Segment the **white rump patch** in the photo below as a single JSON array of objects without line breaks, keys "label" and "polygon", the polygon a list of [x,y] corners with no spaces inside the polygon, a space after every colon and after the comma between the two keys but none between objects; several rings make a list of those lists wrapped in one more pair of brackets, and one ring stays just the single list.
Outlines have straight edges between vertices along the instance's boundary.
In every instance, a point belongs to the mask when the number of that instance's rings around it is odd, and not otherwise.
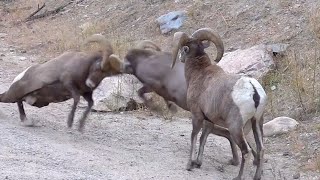
[{"label": "white rump patch", "polygon": [[[266,99],[266,94],[262,87],[258,81],[252,78],[246,77],[241,77],[236,83],[233,88],[232,95],[233,100],[234,102],[238,107],[242,116],[243,124],[246,124],[247,121],[253,117],[261,118],[260,117],[263,111]],[[260,97],[260,102],[256,110],[255,106],[255,103],[253,99],[254,91],[253,85]]]},{"label": "white rump patch", "polygon": [[87,78],[86,82],[85,82],[87,86],[91,88],[92,89],[96,87],[96,85],[91,79]]},{"label": "white rump patch", "polygon": [[22,72],[14,78],[14,79],[10,86],[14,83],[20,80],[21,79],[22,79],[26,72],[31,66],[29,67]]}]

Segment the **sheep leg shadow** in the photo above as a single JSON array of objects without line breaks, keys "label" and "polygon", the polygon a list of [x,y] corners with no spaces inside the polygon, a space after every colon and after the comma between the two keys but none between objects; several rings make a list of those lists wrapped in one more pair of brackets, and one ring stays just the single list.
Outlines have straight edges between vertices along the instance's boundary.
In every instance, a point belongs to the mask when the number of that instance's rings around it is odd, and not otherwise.
[{"label": "sheep leg shadow", "polygon": [[84,124],[85,126],[85,121],[94,103],[93,100],[92,96],[92,92],[88,93],[87,93],[83,95],[84,99],[88,102],[88,105],[84,112],[82,117],[81,118],[79,122],[79,125],[78,130],[81,132],[83,132]]},{"label": "sheep leg shadow", "polygon": [[22,126],[31,127],[35,126],[34,125],[33,121],[28,119],[26,116],[24,108],[23,103],[22,101],[18,101],[17,103],[20,117],[21,123]]}]

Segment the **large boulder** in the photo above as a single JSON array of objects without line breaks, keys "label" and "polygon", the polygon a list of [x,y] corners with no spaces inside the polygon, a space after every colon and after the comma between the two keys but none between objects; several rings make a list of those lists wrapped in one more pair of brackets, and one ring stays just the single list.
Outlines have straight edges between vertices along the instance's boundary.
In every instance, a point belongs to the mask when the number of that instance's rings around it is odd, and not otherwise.
[{"label": "large boulder", "polygon": [[270,49],[266,46],[268,45],[260,44],[244,50],[239,49],[235,51],[231,52],[225,54],[218,64],[221,67],[227,72],[231,73],[248,75],[258,79],[265,75],[274,65],[272,54],[273,52],[269,50]]},{"label": "large boulder", "polygon": [[268,122],[263,125],[264,136],[270,136],[283,134],[295,130],[299,123],[295,120],[291,118],[287,117],[278,117]]}]

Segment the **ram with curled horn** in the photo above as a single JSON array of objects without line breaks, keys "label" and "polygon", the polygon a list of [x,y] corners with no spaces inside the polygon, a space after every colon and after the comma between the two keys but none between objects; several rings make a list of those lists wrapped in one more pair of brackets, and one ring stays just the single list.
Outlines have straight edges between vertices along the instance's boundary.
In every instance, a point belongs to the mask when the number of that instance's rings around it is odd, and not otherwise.
[{"label": "ram with curled horn", "polygon": [[105,77],[116,75],[122,72],[123,68],[123,63],[117,56],[113,54],[113,50],[111,44],[104,36],[97,34],[90,36],[84,44],[96,42],[101,45],[102,50],[90,52],[82,52],[78,51],[66,52],[55,58],[44,63],[31,66],[18,75],[13,81],[8,90],[1,94],[0,95],[0,102],[7,103],[17,103],[21,121],[23,125],[29,126],[33,126],[33,121],[28,119],[26,116],[23,105],[23,101],[33,106],[40,108],[53,103],[65,101],[71,98],[73,99],[73,104],[69,114],[67,123],[68,127],[72,127],[75,112],[81,96],[88,102],[88,105],[84,112],[79,124],[79,129],[81,132],[85,124],[85,120],[93,105],[92,95],[93,91]]},{"label": "ram with curled horn", "polygon": [[[256,180],[261,179],[263,164],[264,147],[263,144],[263,115],[267,100],[267,96],[263,88],[257,80],[249,77],[226,73],[222,68],[215,64],[212,64],[207,54],[205,53],[202,41],[207,40],[213,42],[217,49],[217,56],[215,60],[217,62],[222,58],[224,47],[221,38],[209,28],[203,28],[194,32],[190,38],[185,32],[176,32],[174,35],[173,60],[172,67],[174,67],[179,50],[182,54],[180,61],[185,62],[185,75],[187,83],[187,104],[192,114],[192,126],[190,154],[187,169],[190,170],[195,167],[201,167],[204,147],[208,134],[215,131],[206,126],[200,138],[200,144],[198,156],[196,157],[195,149],[197,140],[197,136],[203,125],[203,120],[210,122],[215,126],[216,125],[226,128],[235,142],[241,150],[242,158],[239,173],[235,180],[240,180],[243,174],[244,166],[251,152],[255,157],[255,162],[257,166],[254,178]],[[256,145],[256,151],[253,150],[247,140],[245,134],[248,134],[252,129]]]},{"label": "ram with curled horn", "polygon": [[[163,98],[169,109],[173,112],[177,111],[176,105],[185,110],[189,111],[186,100],[187,96],[187,84],[185,79],[184,64],[178,61],[173,69],[171,69],[172,57],[172,53],[161,51],[161,48],[152,41],[148,40],[143,40],[136,46],[128,51],[124,59],[125,67],[125,73],[132,74],[144,85],[138,90],[138,95],[142,98],[147,106],[152,109],[155,109],[151,101],[145,97],[145,93],[154,92]],[[233,156],[230,162],[233,165],[239,165],[239,159],[235,143],[230,136],[230,133],[225,128],[215,125],[207,124],[208,128],[213,130],[213,134],[227,138],[229,140]],[[209,47],[210,42],[203,42],[203,47]]]}]

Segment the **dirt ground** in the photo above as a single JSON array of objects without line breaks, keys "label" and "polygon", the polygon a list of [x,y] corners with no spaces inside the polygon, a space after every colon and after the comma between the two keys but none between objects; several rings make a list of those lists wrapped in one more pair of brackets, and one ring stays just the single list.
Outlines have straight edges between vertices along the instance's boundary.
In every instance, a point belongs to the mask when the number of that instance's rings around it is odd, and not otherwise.
[{"label": "dirt ground", "polygon": [[[11,179],[15,180],[26,179],[126,179],[213,179],[217,180],[230,179],[236,176],[239,168],[228,164],[232,154],[227,140],[213,135],[209,136],[205,149],[203,166],[190,172],[185,170],[189,153],[191,126],[190,119],[174,117],[171,121],[165,120],[160,116],[143,111],[116,113],[103,113],[91,112],[83,134],[76,131],[77,121],[83,109],[79,107],[73,129],[67,129],[66,121],[72,101],[57,103],[40,109],[25,105],[27,116],[36,122],[37,127],[24,127],[19,124],[18,110],[15,104],[0,104],[0,179]],[[76,38],[69,34],[81,34],[78,26],[93,20],[96,29],[90,29],[90,33],[102,30],[109,35],[111,28],[115,29],[111,34],[119,38],[115,43],[120,54],[125,52],[126,48],[138,39],[142,39],[135,34],[146,34],[146,37],[154,37],[155,42],[165,44],[170,41],[170,35],[161,36],[154,26],[153,20],[158,15],[177,8],[185,8],[195,20],[187,22],[183,29],[190,32],[198,26],[211,25],[222,33],[226,43],[226,49],[235,49],[265,42],[286,42],[295,47],[299,47],[309,40],[311,46],[315,45],[310,32],[305,28],[307,23],[303,13],[319,2],[314,0],[290,2],[286,1],[262,1],[254,6],[248,1],[242,0],[234,4],[222,1],[213,5],[208,0],[210,7],[201,5],[197,0],[191,7],[186,3],[177,3],[173,5],[168,1],[144,1],[143,5],[130,1],[111,1],[105,6],[101,6],[102,1],[83,1],[78,5],[56,16],[30,23],[21,23],[16,20],[29,14],[34,4],[12,4],[1,10],[0,31],[8,35],[0,39],[0,92],[5,91],[16,75],[32,64],[44,61],[65,50],[77,47]],[[265,158],[263,180],[288,180],[292,179],[313,180],[320,180],[320,118],[314,115],[306,121],[301,121],[298,129],[288,134],[265,138]],[[245,170],[245,179],[252,179],[255,169],[250,161],[249,168]],[[113,22],[103,26],[98,23],[107,21],[94,22],[95,18],[107,19],[114,18]],[[216,27],[209,14],[219,14]],[[285,99],[286,89],[276,92]],[[282,99],[280,97],[278,104],[274,104],[276,109],[280,109]],[[279,111],[276,115],[288,115],[286,111]],[[48,1],[47,7],[54,7],[55,3]],[[218,9],[213,13],[207,13],[211,9]],[[267,113],[267,120],[271,120],[271,114]],[[128,34],[120,36],[124,31]],[[290,110],[295,111],[294,105]],[[63,1],[54,1],[58,4]]]}]

